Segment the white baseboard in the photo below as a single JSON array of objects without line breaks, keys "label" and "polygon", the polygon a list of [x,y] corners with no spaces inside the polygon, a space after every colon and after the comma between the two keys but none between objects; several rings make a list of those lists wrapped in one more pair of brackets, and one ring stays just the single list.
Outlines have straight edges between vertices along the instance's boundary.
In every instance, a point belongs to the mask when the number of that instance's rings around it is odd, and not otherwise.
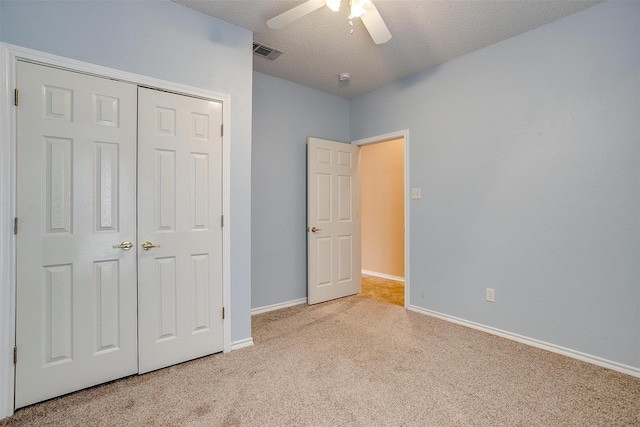
[{"label": "white baseboard", "polygon": [[255,308],[251,310],[251,315],[259,314],[268,312],[285,308],[293,306],[307,303],[307,298],[300,298],[302,299],[293,300],[281,303]]},{"label": "white baseboard", "polygon": [[236,341],[231,344],[231,349],[232,351],[237,350],[244,348],[249,347],[254,345],[252,337],[241,340],[237,341]]},{"label": "white baseboard", "polygon": [[363,269],[360,273],[364,274],[390,280],[397,281],[404,283],[405,282],[405,278],[404,277],[389,275],[390,274],[381,273]]},{"label": "white baseboard", "polygon": [[419,307],[410,305],[407,309],[418,313],[423,314],[468,327],[528,345],[563,355],[589,363],[640,378],[640,368],[633,367],[577,351],[513,333],[462,319]]}]

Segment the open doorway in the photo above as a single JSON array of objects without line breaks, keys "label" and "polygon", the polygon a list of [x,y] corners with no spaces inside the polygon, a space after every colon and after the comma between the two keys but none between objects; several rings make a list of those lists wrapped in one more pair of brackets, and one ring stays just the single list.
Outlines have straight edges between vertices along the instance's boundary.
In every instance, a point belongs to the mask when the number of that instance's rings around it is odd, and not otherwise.
[{"label": "open doorway", "polygon": [[361,210],[361,252],[362,282],[361,295],[388,303],[406,306],[405,297],[405,164],[405,137],[400,135],[390,139],[374,140],[369,143],[360,143],[359,158]]}]

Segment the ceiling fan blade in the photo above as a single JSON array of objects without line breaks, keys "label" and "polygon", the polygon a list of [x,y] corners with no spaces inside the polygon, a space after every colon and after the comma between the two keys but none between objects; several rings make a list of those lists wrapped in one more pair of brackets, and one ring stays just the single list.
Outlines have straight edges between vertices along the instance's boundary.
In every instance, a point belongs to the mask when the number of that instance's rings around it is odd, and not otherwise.
[{"label": "ceiling fan blade", "polygon": [[309,0],[267,21],[267,27],[274,29],[279,29],[288,24],[316,10],[325,5],[325,0]]},{"label": "ceiling fan blade", "polygon": [[381,16],[374,4],[371,4],[366,13],[360,17],[373,40],[377,44],[383,44],[390,40],[392,36]]}]

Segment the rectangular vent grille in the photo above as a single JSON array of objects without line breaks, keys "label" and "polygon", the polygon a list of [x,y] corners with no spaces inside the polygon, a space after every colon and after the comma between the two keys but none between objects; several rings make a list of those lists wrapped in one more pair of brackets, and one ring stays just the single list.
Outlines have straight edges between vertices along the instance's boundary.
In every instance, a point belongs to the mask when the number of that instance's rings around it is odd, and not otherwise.
[{"label": "rectangular vent grille", "polygon": [[275,60],[279,55],[283,53],[283,52],[267,46],[261,44],[253,43],[253,53],[271,60]]}]

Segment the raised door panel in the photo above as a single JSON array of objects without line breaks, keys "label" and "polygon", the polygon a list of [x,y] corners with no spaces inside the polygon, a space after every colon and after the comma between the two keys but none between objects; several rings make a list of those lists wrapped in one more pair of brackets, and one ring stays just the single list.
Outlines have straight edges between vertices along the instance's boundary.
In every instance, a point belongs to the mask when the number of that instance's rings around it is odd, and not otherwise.
[{"label": "raised door panel", "polygon": [[94,210],[95,214],[95,231],[118,231],[119,211],[118,207],[119,193],[119,186],[118,182],[119,172],[119,148],[118,144],[107,142],[97,142],[95,145],[95,155],[94,164],[96,165],[94,182],[95,206]]},{"label": "raised door panel", "polygon": [[212,317],[212,307],[209,303],[211,289],[209,285],[211,280],[210,271],[210,254],[198,254],[191,256],[191,304],[192,308],[191,329],[191,334],[209,331],[210,329]]},{"label": "raised door panel", "polygon": [[191,215],[190,216],[190,228],[192,231],[209,229],[210,225],[210,211],[209,207],[210,203],[209,174],[211,173],[210,166],[209,155],[205,153],[191,153],[191,167],[190,198],[189,203]]},{"label": "raised door panel", "polygon": [[95,307],[96,323],[96,354],[107,352],[116,351],[121,348],[121,321],[119,313],[122,310],[120,296],[122,292],[119,260],[108,260],[94,263],[94,284],[96,291]]},{"label": "raised door panel", "polygon": [[73,361],[73,283],[72,264],[52,266],[44,266],[44,294],[44,318],[46,326],[41,335],[44,340],[44,365],[48,367],[57,364]]},{"label": "raised door panel", "polygon": [[72,233],[72,206],[71,202],[72,188],[72,148],[73,140],[68,138],[59,138],[43,136],[45,148],[45,173],[43,177],[45,192],[45,213],[44,218],[46,232],[51,234]]},{"label": "raised door panel", "polygon": [[177,205],[176,182],[176,152],[172,150],[165,150],[155,149],[156,164],[156,168],[153,174],[155,178],[155,188],[157,192],[155,199],[155,222],[157,231],[166,232],[172,232],[176,231],[176,215]]},{"label": "raised door panel", "polygon": [[178,286],[176,274],[176,257],[155,257],[156,268],[154,280],[157,286],[156,296],[153,300],[155,303],[154,311],[157,316],[156,342],[164,341],[176,338],[178,334],[177,321],[178,301],[177,303]]}]

